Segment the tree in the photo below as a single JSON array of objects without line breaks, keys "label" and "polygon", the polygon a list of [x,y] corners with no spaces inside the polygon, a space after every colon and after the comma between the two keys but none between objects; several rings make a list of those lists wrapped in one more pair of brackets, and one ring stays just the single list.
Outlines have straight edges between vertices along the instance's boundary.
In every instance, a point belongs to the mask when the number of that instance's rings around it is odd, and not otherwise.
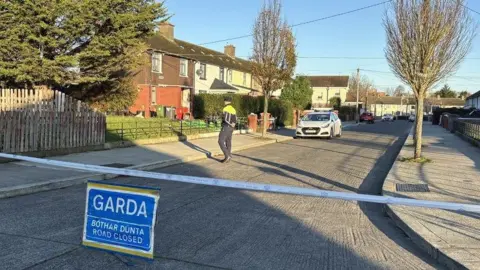
[{"label": "tree", "polygon": [[153,31],[157,20],[164,20],[168,18],[163,3],[157,3],[153,0],[134,0],[130,1],[108,0],[60,1],[39,0],[35,1],[0,1],[0,14],[0,79],[8,87],[30,87],[42,85],[57,89],[70,91],[80,98],[99,102],[121,93],[120,100],[127,88],[129,93],[137,93],[132,84],[128,83],[134,69],[138,66],[142,51],[145,47],[144,41]]},{"label": "tree", "polygon": [[387,87],[385,90],[386,96],[394,96],[395,90],[393,87]]},{"label": "tree", "polygon": [[434,95],[436,96],[440,96],[442,98],[456,98],[457,96],[456,92],[452,90],[451,89],[448,85],[449,84],[445,84],[442,88],[441,90],[435,92]]},{"label": "tree", "polygon": [[400,85],[396,87],[393,93],[393,96],[398,97],[400,97],[406,94],[405,87],[401,85]]},{"label": "tree", "polygon": [[333,109],[339,109],[341,105],[341,99],[338,97],[333,97],[329,99],[329,104],[335,108]]},{"label": "tree", "polygon": [[264,114],[262,136],[266,134],[267,123],[268,101],[273,91],[280,89],[291,80],[296,64],[296,51],[295,39],[285,20],[281,16],[281,5],[279,0],[271,0],[265,3],[256,20],[254,25],[253,36],[252,72],[253,77],[261,86],[264,97]]},{"label": "tree", "polygon": [[465,99],[471,95],[471,93],[467,91],[462,91],[458,94],[458,98],[462,98]]},{"label": "tree", "polygon": [[391,3],[385,14],[384,23],[387,38],[386,57],[390,67],[394,74],[412,89],[416,99],[416,115],[414,139],[415,152],[414,159],[421,159],[422,132],[424,100],[427,92],[440,81],[448,77],[457,70],[460,64],[470,50],[476,30],[466,9],[464,0],[398,0]]},{"label": "tree", "polygon": [[357,97],[357,85],[359,86],[358,95],[359,102],[362,102],[367,103],[367,99],[370,91],[374,89],[374,85],[372,81],[366,76],[360,76],[359,80],[357,80],[357,76],[354,72],[349,78],[349,89],[347,93],[347,100],[352,100],[356,101]]},{"label": "tree", "polygon": [[313,90],[310,85],[310,81],[304,76],[297,76],[292,82],[286,85],[283,89],[281,93],[280,99],[288,101],[292,104],[295,110],[303,110],[311,103],[312,99]]}]

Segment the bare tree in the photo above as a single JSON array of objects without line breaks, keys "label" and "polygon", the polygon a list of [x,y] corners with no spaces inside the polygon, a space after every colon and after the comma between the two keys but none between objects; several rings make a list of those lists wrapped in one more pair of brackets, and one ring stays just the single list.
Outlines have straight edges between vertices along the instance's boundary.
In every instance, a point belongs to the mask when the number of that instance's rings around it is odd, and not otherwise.
[{"label": "bare tree", "polygon": [[396,87],[393,93],[393,96],[398,97],[404,96],[406,92],[405,87],[402,85],[400,85]]},{"label": "bare tree", "polygon": [[291,80],[296,64],[296,50],[295,39],[285,20],[281,17],[281,4],[279,0],[268,0],[264,5],[255,22],[253,33],[253,53],[251,59],[253,61],[252,72],[254,78],[261,86],[264,97],[264,114],[262,136],[265,136],[267,125],[268,102],[273,91],[280,89]]},{"label": "bare tree", "polygon": [[396,0],[391,3],[385,14],[384,23],[387,40],[385,54],[390,67],[394,74],[412,89],[416,99],[416,115],[414,139],[415,151],[414,158],[418,160],[421,156],[422,130],[424,101],[426,93],[440,81],[452,75],[458,68],[460,64],[470,50],[472,42],[476,32],[476,27],[473,23],[464,5],[464,0]]},{"label": "bare tree", "polygon": [[359,77],[358,81],[355,73],[349,77],[349,90],[347,93],[347,100],[356,100],[357,92],[357,85],[359,86],[358,93],[359,97],[359,101],[364,103],[366,105],[368,95],[369,95],[371,91],[375,89],[373,81],[371,81],[368,77],[364,75]]}]

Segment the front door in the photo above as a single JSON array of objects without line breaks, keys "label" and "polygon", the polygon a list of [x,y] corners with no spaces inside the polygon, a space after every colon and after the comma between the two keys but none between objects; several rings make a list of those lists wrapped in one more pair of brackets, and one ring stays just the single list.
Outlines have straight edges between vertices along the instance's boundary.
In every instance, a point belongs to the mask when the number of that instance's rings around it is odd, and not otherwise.
[{"label": "front door", "polygon": [[191,93],[190,89],[182,89],[182,107],[187,108],[188,108],[188,111],[190,111],[190,93]]}]

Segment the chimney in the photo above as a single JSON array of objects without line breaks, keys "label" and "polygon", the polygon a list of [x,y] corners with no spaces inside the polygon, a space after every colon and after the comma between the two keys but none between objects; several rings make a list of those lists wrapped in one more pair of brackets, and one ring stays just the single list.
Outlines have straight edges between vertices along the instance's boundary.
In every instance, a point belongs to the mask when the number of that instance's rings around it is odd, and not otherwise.
[{"label": "chimney", "polygon": [[231,45],[226,45],[224,48],[224,53],[228,56],[232,58],[235,58],[235,46]]},{"label": "chimney", "polygon": [[174,25],[168,22],[162,22],[160,23],[159,24],[159,31],[161,35],[168,39],[172,41],[174,41]]}]

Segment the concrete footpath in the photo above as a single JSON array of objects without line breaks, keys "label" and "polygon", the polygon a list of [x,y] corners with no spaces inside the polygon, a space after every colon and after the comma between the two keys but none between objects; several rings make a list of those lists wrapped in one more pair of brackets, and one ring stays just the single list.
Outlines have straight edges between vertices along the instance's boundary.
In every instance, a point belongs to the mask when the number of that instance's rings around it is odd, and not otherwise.
[{"label": "concrete footpath", "polygon": [[[48,159],[122,168],[128,168],[142,170],[151,170],[186,162],[209,158],[216,159],[220,162],[223,157],[214,158],[222,153],[218,145],[218,137],[211,137],[196,140],[138,146],[73,154],[62,156],[51,157]],[[103,180],[113,178],[117,176],[79,171],[27,162],[17,161],[0,164],[0,198],[13,197],[48,190],[62,188],[83,183],[89,180]],[[287,140],[291,139],[295,131],[288,129],[284,129],[268,134],[268,138],[261,138],[261,134],[253,134],[233,135],[233,152]]]},{"label": "concrete footpath", "polygon": [[[423,129],[423,156],[431,159],[432,163],[421,164],[397,161],[395,162],[386,179],[383,189],[384,195],[409,198],[475,204],[480,204],[480,148],[475,147],[453,134],[440,127],[425,123]],[[473,213],[398,206],[386,206],[387,212],[395,222],[413,241],[441,263],[451,269],[480,269],[480,214]],[[410,134],[398,157],[412,157],[414,149],[412,136]]]}]

